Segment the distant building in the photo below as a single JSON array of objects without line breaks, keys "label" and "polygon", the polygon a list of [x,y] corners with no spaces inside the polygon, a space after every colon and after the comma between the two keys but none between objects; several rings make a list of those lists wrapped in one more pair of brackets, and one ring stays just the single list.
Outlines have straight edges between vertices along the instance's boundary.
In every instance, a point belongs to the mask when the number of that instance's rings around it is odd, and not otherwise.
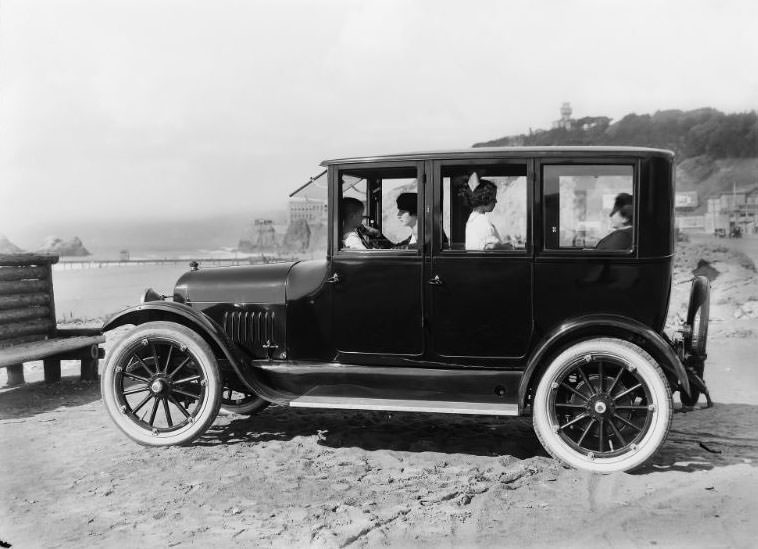
[{"label": "distant building", "polygon": [[285,227],[280,227],[274,224],[273,220],[260,218],[254,220],[253,223],[246,227],[238,244],[238,249],[242,252],[246,253],[275,252],[278,248],[283,238]]},{"label": "distant building", "polygon": [[289,202],[289,222],[291,224],[299,220],[304,220],[309,224],[324,224],[327,222],[328,210],[327,202],[325,201],[304,198],[291,198]]},{"label": "distant building", "polygon": [[706,226],[706,216],[702,215],[677,215],[675,218],[675,226],[682,231],[687,232],[707,232],[705,228]]},{"label": "distant building", "polygon": [[253,243],[256,248],[260,250],[266,250],[275,248],[276,244],[276,232],[274,226],[273,221],[269,219],[255,219],[254,221],[255,239]]},{"label": "distant building", "polygon": [[569,102],[564,102],[560,110],[561,117],[560,120],[555,121],[551,124],[553,129],[562,129],[571,130],[574,124],[574,120],[571,117],[572,113],[572,109]]},{"label": "distant building", "polygon": [[705,232],[712,233],[718,230],[730,234],[738,227],[742,234],[758,232],[758,187],[750,189],[739,189],[735,188],[730,192],[722,192],[719,196],[710,197],[707,202],[704,225]]},{"label": "distant building", "polygon": [[691,210],[697,208],[699,204],[698,199],[698,195],[697,191],[690,191],[686,192],[675,192],[675,208],[678,210]]},{"label": "distant building", "polygon": [[682,231],[689,232],[706,232],[706,216],[702,215],[695,215],[692,213],[697,207],[699,203],[698,198],[698,193],[694,191],[676,192],[674,204],[675,208],[675,226]]},{"label": "distant building", "polygon": [[289,223],[291,224],[299,220],[305,220],[309,225],[320,224],[326,224],[328,220],[328,195],[327,182],[323,176],[327,173],[324,171],[315,177],[309,179],[309,181],[294,191],[289,196]]}]

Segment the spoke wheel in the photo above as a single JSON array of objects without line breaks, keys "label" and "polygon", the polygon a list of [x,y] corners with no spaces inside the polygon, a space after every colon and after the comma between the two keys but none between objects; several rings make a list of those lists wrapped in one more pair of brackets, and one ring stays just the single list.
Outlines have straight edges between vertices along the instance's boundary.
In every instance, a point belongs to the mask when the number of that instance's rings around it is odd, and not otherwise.
[{"label": "spoke wheel", "polygon": [[132,439],[143,445],[164,446],[189,443],[206,431],[217,415],[221,399],[221,385],[219,371],[213,352],[205,341],[189,328],[169,322],[152,322],[140,326],[125,336],[114,348],[105,367],[101,381],[102,394],[107,410],[119,428]]},{"label": "spoke wheel", "polygon": [[535,429],[546,450],[558,459],[576,468],[605,473],[631,470],[642,465],[650,459],[664,441],[670,425],[672,409],[671,392],[664,375],[652,358],[638,346],[618,339],[603,338],[586,341],[573,346],[558,355],[548,367],[535,392],[533,415]]},{"label": "spoke wheel", "polygon": [[252,415],[262,410],[268,406],[269,402],[255,394],[239,391],[225,384],[222,391],[221,406],[221,412],[227,414]]}]

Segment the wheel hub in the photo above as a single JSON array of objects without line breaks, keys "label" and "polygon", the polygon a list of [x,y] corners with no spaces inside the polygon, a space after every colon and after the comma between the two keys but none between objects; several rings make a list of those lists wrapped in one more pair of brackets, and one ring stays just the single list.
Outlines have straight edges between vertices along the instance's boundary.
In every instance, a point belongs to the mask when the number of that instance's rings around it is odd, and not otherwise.
[{"label": "wheel hub", "polygon": [[166,386],[165,381],[159,378],[152,381],[151,385],[150,383],[150,388],[153,393],[156,394],[162,393]]},{"label": "wheel hub", "polygon": [[596,419],[605,418],[612,415],[614,411],[614,406],[613,401],[608,393],[599,393],[592,396],[587,403],[587,411],[590,416]]}]

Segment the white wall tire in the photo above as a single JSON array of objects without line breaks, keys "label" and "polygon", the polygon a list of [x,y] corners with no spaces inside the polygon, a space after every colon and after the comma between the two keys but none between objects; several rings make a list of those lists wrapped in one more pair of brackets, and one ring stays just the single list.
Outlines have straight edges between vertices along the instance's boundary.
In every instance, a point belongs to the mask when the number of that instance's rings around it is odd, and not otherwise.
[{"label": "white wall tire", "polygon": [[666,439],[670,427],[673,407],[670,387],[662,371],[649,354],[639,347],[626,341],[609,338],[599,338],[578,343],[560,353],[549,365],[539,383],[533,401],[533,421],[535,430],[545,449],[555,458],[574,468],[600,473],[628,471],[641,467],[650,460]]},{"label": "white wall tire", "polygon": [[186,327],[170,322],[151,322],[139,326],[127,334],[115,346],[110,354],[101,377],[101,389],[105,407],[116,424],[125,434],[140,444],[150,446],[167,446],[187,444],[204,433],[217,416],[221,400],[221,378],[215,357],[210,347],[197,333]]}]

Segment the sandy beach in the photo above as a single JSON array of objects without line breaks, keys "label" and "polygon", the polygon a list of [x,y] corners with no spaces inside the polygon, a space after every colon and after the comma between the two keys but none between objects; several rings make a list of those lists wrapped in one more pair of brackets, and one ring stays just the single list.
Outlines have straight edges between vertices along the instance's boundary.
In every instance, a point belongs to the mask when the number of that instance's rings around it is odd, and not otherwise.
[{"label": "sandy beach", "polygon": [[[564,468],[546,455],[533,432],[530,418],[502,419],[488,417],[290,409],[273,405],[255,417],[220,416],[208,433],[188,448],[147,449],[134,444],[117,430],[103,409],[98,384],[78,382],[76,363],[65,363],[62,383],[45,385],[40,365],[27,366],[27,385],[5,389],[5,372],[0,369],[0,494],[0,539],[17,547],[183,547],[187,546],[358,547],[754,547],[758,532],[758,376],[756,365],[758,322],[749,303],[758,301],[758,277],[743,256],[721,243],[692,241],[678,257],[670,314],[672,323],[685,306],[690,271],[703,256],[721,273],[713,284],[710,333],[706,377],[715,405],[706,410],[703,398],[694,409],[677,406],[668,440],[649,467],[631,474],[595,475]],[[109,333],[106,349],[123,333],[123,329]],[[752,255],[751,245],[742,243],[742,253]]]}]

